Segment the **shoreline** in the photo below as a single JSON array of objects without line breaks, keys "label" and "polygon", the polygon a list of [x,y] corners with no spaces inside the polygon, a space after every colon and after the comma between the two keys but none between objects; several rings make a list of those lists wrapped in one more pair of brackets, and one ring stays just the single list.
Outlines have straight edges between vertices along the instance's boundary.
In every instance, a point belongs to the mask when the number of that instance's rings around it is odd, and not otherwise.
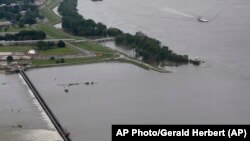
[{"label": "shoreline", "polygon": [[[101,44],[102,46],[109,49],[113,51],[121,56],[121,55],[125,55],[127,57],[125,58],[116,58],[118,59],[112,58],[107,58],[104,60],[95,60],[87,61],[72,63],[62,64],[44,65],[37,67],[30,67],[26,69],[30,69],[39,68],[49,67],[53,67],[68,66],[73,65],[88,64],[101,62],[110,61],[108,62],[113,61],[124,62],[132,64],[147,70],[153,70],[162,73],[169,73],[170,71],[159,68],[157,68],[149,64],[135,60],[129,57],[123,53],[117,50],[109,48],[105,46]],[[56,13],[55,14],[54,9],[59,6],[59,4],[63,1],[61,0],[57,0],[53,3],[52,4],[51,0],[47,0],[49,1],[46,1],[45,5],[47,5],[49,10],[53,13],[53,15],[60,19],[61,20],[60,16]],[[52,26],[56,26],[55,25],[60,23],[60,21],[57,22],[50,25]],[[63,31],[62,31],[62,32],[66,33]],[[57,30],[59,30],[58,28]]]},{"label": "shoreline", "polygon": [[[45,18],[46,20],[40,23],[36,24],[32,26],[32,29],[44,31],[50,39],[54,39],[61,38],[61,35],[68,39],[81,40],[86,37],[74,36],[67,33],[62,29],[58,29],[54,27],[56,24],[61,23],[61,17],[54,12],[54,9],[59,6],[59,4],[63,1],[61,0],[46,0],[44,4],[39,8],[40,12]],[[103,56],[105,57],[101,59],[99,58],[91,58],[90,60],[66,63],[56,64],[43,64],[35,66],[29,66],[25,69],[43,68],[48,67],[54,67],[67,66],[74,65],[87,64],[103,62],[107,61],[110,62],[114,61],[117,62],[123,62],[132,64],[137,66],[146,70],[153,70],[162,73],[169,73],[170,71],[160,68],[151,65],[141,61],[134,59],[119,51],[105,46],[102,44],[96,43],[99,45],[111,51],[109,52],[115,55],[118,55],[118,57]],[[100,52],[101,51],[95,50],[92,51],[96,53]],[[77,46],[81,51],[82,47]],[[89,39],[89,41],[85,39],[86,41],[91,42]],[[107,54],[106,52],[102,52],[102,53]],[[85,58],[85,56],[82,57]],[[55,36],[50,36],[53,35]],[[68,43],[67,41],[66,44]]]}]

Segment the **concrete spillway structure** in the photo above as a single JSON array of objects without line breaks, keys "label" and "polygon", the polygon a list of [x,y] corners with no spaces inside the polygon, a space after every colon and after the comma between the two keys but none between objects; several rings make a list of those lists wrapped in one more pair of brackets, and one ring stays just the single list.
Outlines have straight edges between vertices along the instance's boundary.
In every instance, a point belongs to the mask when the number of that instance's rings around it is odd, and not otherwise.
[{"label": "concrete spillway structure", "polygon": [[48,106],[39,93],[28,77],[24,71],[20,69],[19,71],[21,75],[29,87],[30,89],[33,93],[41,106],[48,116],[63,139],[65,141],[71,141],[71,139],[67,134],[67,133],[61,125],[60,123],[55,116]]}]

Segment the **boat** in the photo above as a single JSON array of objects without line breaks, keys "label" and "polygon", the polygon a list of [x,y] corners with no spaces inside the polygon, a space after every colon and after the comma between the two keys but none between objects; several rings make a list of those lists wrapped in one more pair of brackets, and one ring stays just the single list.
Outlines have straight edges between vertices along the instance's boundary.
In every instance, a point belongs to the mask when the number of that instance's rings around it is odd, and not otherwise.
[{"label": "boat", "polygon": [[190,59],[190,63],[192,63],[194,65],[199,65],[205,61],[203,61],[199,58],[197,57],[194,59]]},{"label": "boat", "polygon": [[197,20],[200,22],[209,22],[209,21],[205,19],[200,16],[196,18],[198,19]]}]

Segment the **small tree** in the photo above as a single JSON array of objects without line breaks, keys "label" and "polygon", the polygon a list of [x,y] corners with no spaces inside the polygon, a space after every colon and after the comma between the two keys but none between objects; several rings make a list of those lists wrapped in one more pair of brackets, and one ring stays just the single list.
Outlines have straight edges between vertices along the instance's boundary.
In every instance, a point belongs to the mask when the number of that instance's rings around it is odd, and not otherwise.
[{"label": "small tree", "polygon": [[50,48],[56,45],[55,44],[53,41],[52,41],[50,41],[47,43]]},{"label": "small tree", "polygon": [[24,26],[24,22],[23,24],[22,22],[17,25],[21,28],[25,27]]},{"label": "small tree", "polygon": [[65,46],[65,43],[64,42],[60,40],[59,42],[58,40],[57,47],[62,48],[66,47]]},{"label": "small tree", "polygon": [[37,45],[36,45],[38,48],[38,50],[46,50],[47,46],[46,48],[47,45],[46,42],[42,41],[37,42]]},{"label": "small tree", "polygon": [[60,63],[64,63],[65,61],[63,57],[60,61]]},{"label": "small tree", "polygon": [[55,60],[55,57],[53,56],[49,58],[51,59],[49,60]]},{"label": "small tree", "polygon": [[6,61],[8,62],[6,63],[10,63],[14,61],[13,57],[12,56],[8,56]]}]

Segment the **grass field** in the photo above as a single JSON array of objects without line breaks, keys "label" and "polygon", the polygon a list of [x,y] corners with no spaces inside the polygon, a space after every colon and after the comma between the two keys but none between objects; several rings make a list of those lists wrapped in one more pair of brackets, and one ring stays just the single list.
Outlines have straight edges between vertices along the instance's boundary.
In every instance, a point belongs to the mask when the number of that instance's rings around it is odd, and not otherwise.
[{"label": "grass field", "polygon": [[[54,48],[47,50],[39,50],[39,54],[44,56],[55,55],[70,55],[79,54],[79,51],[74,49],[70,47],[67,47],[63,48]],[[0,52],[27,52],[31,49],[37,48],[34,46],[7,46],[9,47],[3,46],[5,47],[0,47]]]},{"label": "grass field", "polygon": [[63,59],[66,61],[63,63],[56,63],[56,60],[32,60],[32,67],[46,66],[51,65],[56,65],[71,64],[83,63],[87,63],[93,61],[100,61],[104,59],[110,59],[114,56],[111,54],[104,54],[104,55],[96,57],[87,57],[79,58],[67,59]]},{"label": "grass field", "polygon": [[59,18],[57,15],[55,15],[53,11],[46,7],[41,10],[41,14],[48,19],[48,24],[53,25],[61,22],[60,16]]},{"label": "grass field", "polygon": [[100,44],[95,43],[86,41],[86,42],[77,43],[76,45],[81,48],[91,51],[101,52],[106,53],[114,53],[114,51]]},{"label": "grass field", "polygon": [[47,36],[52,37],[50,38],[61,39],[72,38],[72,36],[64,32],[59,30],[54,27],[44,23],[39,23],[41,24],[36,24],[34,27],[35,29],[44,31],[45,33],[46,31]]},{"label": "grass field", "polygon": [[5,45],[4,47],[0,47],[0,52],[27,52],[31,49],[33,49],[33,47],[31,46],[8,46],[6,47]]},{"label": "grass field", "polygon": [[49,38],[59,39],[61,38],[80,39],[85,39],[82,37],[76,37],[69,34],[61,30],[54,27],[54,25],[59,23],[61,22],[61,18],[54,13],[53,10],[59,3],[62,0],[49,0],[45,7],[41,10],[41,15],[43,15],[48,21],[45,23],[41,23],[34,25],[34,27],[36,30],[40,30],[45,31]]},{"label": "grass field", "polygon": [[39,51],[39,54],[44,56],[55,55],[70,55],[79,54],[79,51],[76,50],[69,47],[64,47],[66,48],[53,48],[49,50],[45,51]]}]

